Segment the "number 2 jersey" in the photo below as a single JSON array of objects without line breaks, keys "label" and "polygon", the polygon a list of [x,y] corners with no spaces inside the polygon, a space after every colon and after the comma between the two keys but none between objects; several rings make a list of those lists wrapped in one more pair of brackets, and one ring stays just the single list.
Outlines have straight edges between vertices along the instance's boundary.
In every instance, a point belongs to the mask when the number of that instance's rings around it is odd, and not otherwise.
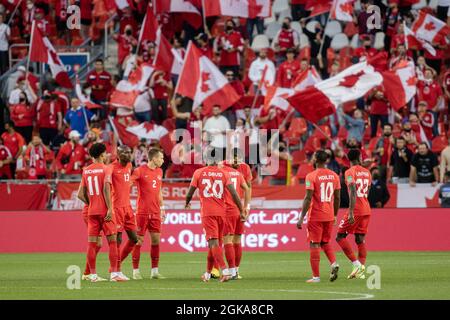
[{"label": "number 2 jersey", "polygon": [[308,214],[308,221],[334,221],[334,191],[341,188],[339,177],[335,172],[325,168],[318,168],[307,175],[305,180],[306,190],[313,190],[312,202]]},{"label": "number 2 jersey", "polygon": [[[357,165],[348,169],[345,173],[345,182],[348,187],[354,184],[356,189],[356,201],[354,209],[354,215],[357,216],[370,215],[371,213],[370,205],[368,199],[368,194],[372,181],[371,175],[369,170],[361,166]],[[350,194],[350,187],[349,189],[349,196]]]},{"label": "number 2 jersey", "polygon": [[131,179],[136,185],[138,189],[137,210],[137,215],[160,215],[160,193],[162,185],[162,180],[163,172],[161,168],[150,169],[146,164],[137,168],[133,171]]},{"label": "number 2 jersey", "polygon": [[88,211],[88,215],[100,215],[105,216],[108,210],[106,204],[103,190],[106,183],[111,183],[111,169],[107,165],[99,163],[93,163],[83,169],[82,176],[81,185],[87,189],[87,193],[89,201]]},{"label": "number 2 jersey", "polygon": [[225,216],[227,206],[225,200],[225,187],[233,183],[232,182],[229,174],[216,166],[208,166],[196,170],[191,181],[190,185],[199,189],[199,194],[201,205],[201,216]]}]

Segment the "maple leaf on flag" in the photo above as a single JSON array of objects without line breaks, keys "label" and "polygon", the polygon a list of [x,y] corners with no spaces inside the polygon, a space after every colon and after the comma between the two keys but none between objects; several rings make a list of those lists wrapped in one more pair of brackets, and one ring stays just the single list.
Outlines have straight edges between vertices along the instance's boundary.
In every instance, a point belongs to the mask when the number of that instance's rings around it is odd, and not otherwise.
[{"label": "maple leaf on flag", "polygon": [[411,75],[409,79],[405,82],[409,85],[407,86],[415,86],[417,82],[417,78],[413,75]]},{"label": "maple leaf on flag", "polygon": [[153,124],[152,124],[148,122],[144,122],[144,127],[146,130],[146,132],[149,132],[153,130],[154,128]]},{"label": "maple leaf on flag", "polygon": [[347,13],[351,15],[353,10],[353,5],[350,3],[343,3],[345,4],[341,4],[340,7],[342,11]]},{"label": "maple leaf on flag", "polygon": [[339,84],[340,85],[346,87],[353,87],[359,79],[364,73],[365,72],[361,71],[356,74],[350,75],[345,77]]},{"label": "maple leaf on flag", "polygon": [[424,29],[430,31],[436,29],[436,28],[433,22],[431,20],[429,23],[425,24]]},{"label": "maple leaf on flag", "polygon": [[208,92],[210,89],[208,84],[207,83],[208,80],[210,80],[210,73],[206,72],[202,72],[201,75],[201,91],[204,92]]}]

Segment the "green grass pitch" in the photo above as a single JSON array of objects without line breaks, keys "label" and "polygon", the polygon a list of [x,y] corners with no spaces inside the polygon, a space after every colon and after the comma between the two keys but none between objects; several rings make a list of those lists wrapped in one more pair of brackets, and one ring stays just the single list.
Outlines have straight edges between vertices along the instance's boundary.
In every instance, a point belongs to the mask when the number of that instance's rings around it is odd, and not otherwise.
[{"label": "green grass pitch", "polygon": [[[336,254],[341,267],[339,278],[333,284],[328,281],[329,268],[325,256],[321,257],[322,283],[308,284],[304,282],[310,275],[309,256],[308,252],[299,252],[277,253],[273,252],[255,253],[244,253],[241,269],[242,280],[219,283],[216,279],[204,284],[200,279],[205,267],[206,253],[161,253],[160,272],[168,278],[164,280],[149,280],[149,253],[141,252],[141,270],[144,280],[119,283],[107,282],[97,283],[81,282],[81,290],[68,290],[66,284],[67,278],[66,269],[71,265],[78,265],[84,271],[85,254],[68,253],[42,254],[0,254],[0,300],[7,299],[180,299],[184,300],[207,299],[318,299],[450,299],[450,252],[369,252],[367,265],[378,265],[381,271],[381,289],[368,289],[367,280],[347,280],[346,277],[351,270],[351,265],[341,253]],[[100,276],[107,277],[108,262],[106,253],[100,253],[97,268]],[[128,258],[124,263],[123,272],[131,277],[131,262]]]}]

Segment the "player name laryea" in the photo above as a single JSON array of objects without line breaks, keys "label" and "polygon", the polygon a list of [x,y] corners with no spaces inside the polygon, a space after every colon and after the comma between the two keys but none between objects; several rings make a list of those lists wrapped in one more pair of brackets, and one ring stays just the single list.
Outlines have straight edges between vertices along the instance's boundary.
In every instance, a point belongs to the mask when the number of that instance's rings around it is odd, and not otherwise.
[{"label": "player name laryea", "polygon": [[203,315],[205,318],[208,317],[211,307],[194,307],[186,306],[184,303],[183,306],[177,307],[176,315]]}]

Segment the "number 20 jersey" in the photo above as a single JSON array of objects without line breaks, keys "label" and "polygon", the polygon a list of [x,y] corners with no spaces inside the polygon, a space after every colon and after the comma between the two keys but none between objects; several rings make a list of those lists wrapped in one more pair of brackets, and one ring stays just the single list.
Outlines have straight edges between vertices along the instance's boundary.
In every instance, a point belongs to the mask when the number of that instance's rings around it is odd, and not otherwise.
[{"label": "number 20 jersey", "polygon": [[199,189],[199,194],[201,205],[201,216],[220,216],[224,217],[227,208],[225,200],[225,188],[232,183],[229,174],[223,170],[215,166],[208,166],[196,170],[194,174],[190,185]]},{"label": "number 20 jersey", "polygon": [[[357,216],[370,215],[371,213],[370,205],[368,199],[368,194],[372,181],[372,179],[370,171],[362,166],[356,165],[348,169],[345,173],[345,182],[348,187],[354,183],[356,190],[356,201],[354,211],[354,215]],[[350,196],[350,189],[349,194]]]}]

